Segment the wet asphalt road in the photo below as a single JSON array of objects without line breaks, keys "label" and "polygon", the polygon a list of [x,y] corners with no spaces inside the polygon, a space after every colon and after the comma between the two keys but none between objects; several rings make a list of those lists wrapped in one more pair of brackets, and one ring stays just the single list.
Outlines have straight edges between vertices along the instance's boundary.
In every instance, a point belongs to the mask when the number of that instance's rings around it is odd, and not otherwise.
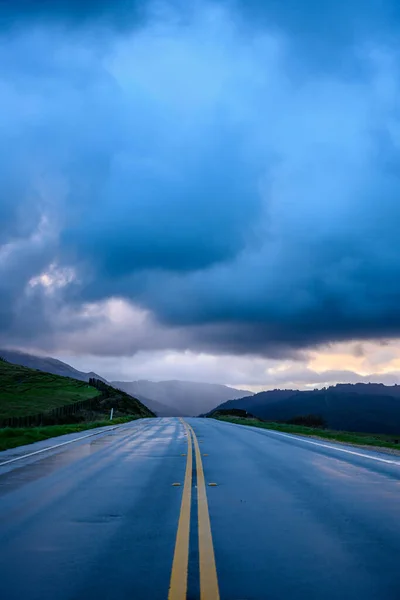
[{"label": "wet asphalt road", "polygon": [[[203,419],[185,419],[195,430],[201,452],[206,484],[217,483],[206,490],[217,574],[221,600],[335,599],[400,600],[400,458],[317,441]],[[5,600],[167,600],[185,476],[188,446],[185,425],[176,418],[140,421],[0,467],[0,597]],[[188,599],[200,598],[198,537],[199,533],[196,508],[199,471],[194,455],[190,521]],[[10,459],[11,454],[2,453],[0,462]]]}]

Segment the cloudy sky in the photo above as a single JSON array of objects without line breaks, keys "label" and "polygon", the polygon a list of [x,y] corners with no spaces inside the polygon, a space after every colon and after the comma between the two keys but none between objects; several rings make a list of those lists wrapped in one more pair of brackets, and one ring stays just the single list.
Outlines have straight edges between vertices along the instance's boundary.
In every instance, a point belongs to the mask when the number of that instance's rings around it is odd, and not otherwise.
[{"label": "cloudy sky", "polygon": [[0,9],[0,345],[56,356],[82,369],[92,369],[109,378],[191,379],[258,388],[319,385],[341,381],[375,380],[400,383],[400,4],[395,0],[329,0],[325,2],[289,0],[89,0],[3,0]]}]

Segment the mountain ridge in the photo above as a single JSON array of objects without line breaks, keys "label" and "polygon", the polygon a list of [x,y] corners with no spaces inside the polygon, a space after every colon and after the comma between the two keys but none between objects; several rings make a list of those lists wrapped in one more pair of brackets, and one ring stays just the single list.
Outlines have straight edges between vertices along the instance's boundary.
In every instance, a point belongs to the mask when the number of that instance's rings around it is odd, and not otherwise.
[{"label": "mountain ridge", "polygon": [[[163,410],[159,412],[152,408],[159,416],[196,416],[210,411],[223,401],[237,397],[244,393],[252,394],[246,390],[240,390],[221,384],[208,383],[176,380],[152,381],[146,380],[128,381],[112,381],[111,384],[116,387],[138,397],[145,397],[148,401],[154,401],[164,405]],[[150,402],[149,408],[153,407]]]},{"label": "mountain ridge", "polygon": [[273,421],[287,421],[300,416],[317,415],[322,417],[329,429],[371,433],[400,434],[400,385],[386,386],[381,383],[357,383],[355,384],[339,384],[325,388],[310,391],[290,390],[273,390],[261,392],[251,397],[238,398],[221,404],[215,410],[234,408],[241,408],[261,419]]},{"label": "mountain ridge", "polygon": [[91,379],[99,379],[107,384],[107,380],[94,372],[88,372],[88,373],[78,370],[66,363],[57,359],[47,356],[40,356],[17,350],[2,348],[0,351],[0,356],[10,363],[15,364],[29,368],[38,370],[53,374],[88,382]]},{"label": "mountain ridge", "polygon": [[134,396],[159,416],[195,416],[199,414],[206,413],[222,402],[231,398],[240,397],[247,393],[252,394],[246,390],[238,390],[225,385],[196,382],[187,382],[179,380],[151,381],[145,379],[134,381],[114,381],[110,382],[96,373],[92,372],[87,373],[74,368],[68,364],[52,357],[35,355],[30,353],[12,349],[4,348],[0,350],[0,357],[4,358],[10,363],[45,372],[87,382],[91,379],[97,379]]}]

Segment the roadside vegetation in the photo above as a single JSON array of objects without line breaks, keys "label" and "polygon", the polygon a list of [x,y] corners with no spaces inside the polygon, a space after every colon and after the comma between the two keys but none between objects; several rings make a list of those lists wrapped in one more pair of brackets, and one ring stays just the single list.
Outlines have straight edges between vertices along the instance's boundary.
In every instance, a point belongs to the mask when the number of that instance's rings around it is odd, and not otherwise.
[{"label": "roadside vegetation", "polygon": [[101,427],[109,426],[113,426],[129,422],[139,418],[135,416],[118,417],[112,420],[102,420],[91,422],[86,422],[63,425],[55,425],[39,427],[15,428],[6,428],[0,429],[0,451],[5,450],[59,436],[88,430]]},{"label": "roadside vegetation", "polygon": [[[154,417],[153,413],[136,398],[97,379],[92,379],[87,382],[48,373],[12,364],[0,358],[0,451],[62,435],[105,426],[116,425],[144,417]],[[113,408],[113,421],[108,419]]]},{"label": "roadside vegetation", "polygon": [[266,422],[251,416],[240,416],[217,413],[210,413],[210,417],[223,421],[244,425],[284,432],[299,435],[351,444],[359,446],[366,446],[388,448],[400,451],[400,437],[392,436],[383,434],[357,433],[330,430],[326,429],[322,429],[320,425],[312,427],[295,424],[271,422]]},{"label": "roadside vegetation", "polygon": [[47,373],[12,364],[0,359],[0,419],[11,417],[27,416],[51,410],[68,404],[91,399],[100,395],[101,391],[90,385],[86,382]]}]

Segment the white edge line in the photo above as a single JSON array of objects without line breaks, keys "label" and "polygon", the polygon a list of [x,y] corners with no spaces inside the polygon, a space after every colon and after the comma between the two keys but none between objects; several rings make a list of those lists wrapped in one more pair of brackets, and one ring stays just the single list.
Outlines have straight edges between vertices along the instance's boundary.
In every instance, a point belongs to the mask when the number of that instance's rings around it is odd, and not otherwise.
[{"label": "white edge line", "polygon": [[106,433],[114,430],[122,426],[118,425],[105,430],[99,431],[83,436],[52,446],[41,449],[6,461],[0,463],[0,467],[1,467],[14,462],[51,450],[73,443],[80,440],[98,435],[102,433]]},{"label": "white edge line", "polygon": [[265,428],[256,428],[249,426],[244,426],[250,429],[260,429],[263,431],[291,439],[295,439],[302,442],[318,446],[353,455],[389,464],[400,466],[400,462],[396,461],[373,456],[353,451],[335,446],[330,445],[312,441],[296,435],[294,434],[287,434],[282,432],[278,432],[274,430]]},{"label": "white edge line", "polygon": [[268,432],[285,437],[294,438],[303,442],[314,445],[353,455],[377,461],[400,466],[400,462],[396,461],[373,456],[353,451],[335,446],[330,445],[312,441],[298,436],[294,435],[287,434],[273,430],[268,430]]}]

